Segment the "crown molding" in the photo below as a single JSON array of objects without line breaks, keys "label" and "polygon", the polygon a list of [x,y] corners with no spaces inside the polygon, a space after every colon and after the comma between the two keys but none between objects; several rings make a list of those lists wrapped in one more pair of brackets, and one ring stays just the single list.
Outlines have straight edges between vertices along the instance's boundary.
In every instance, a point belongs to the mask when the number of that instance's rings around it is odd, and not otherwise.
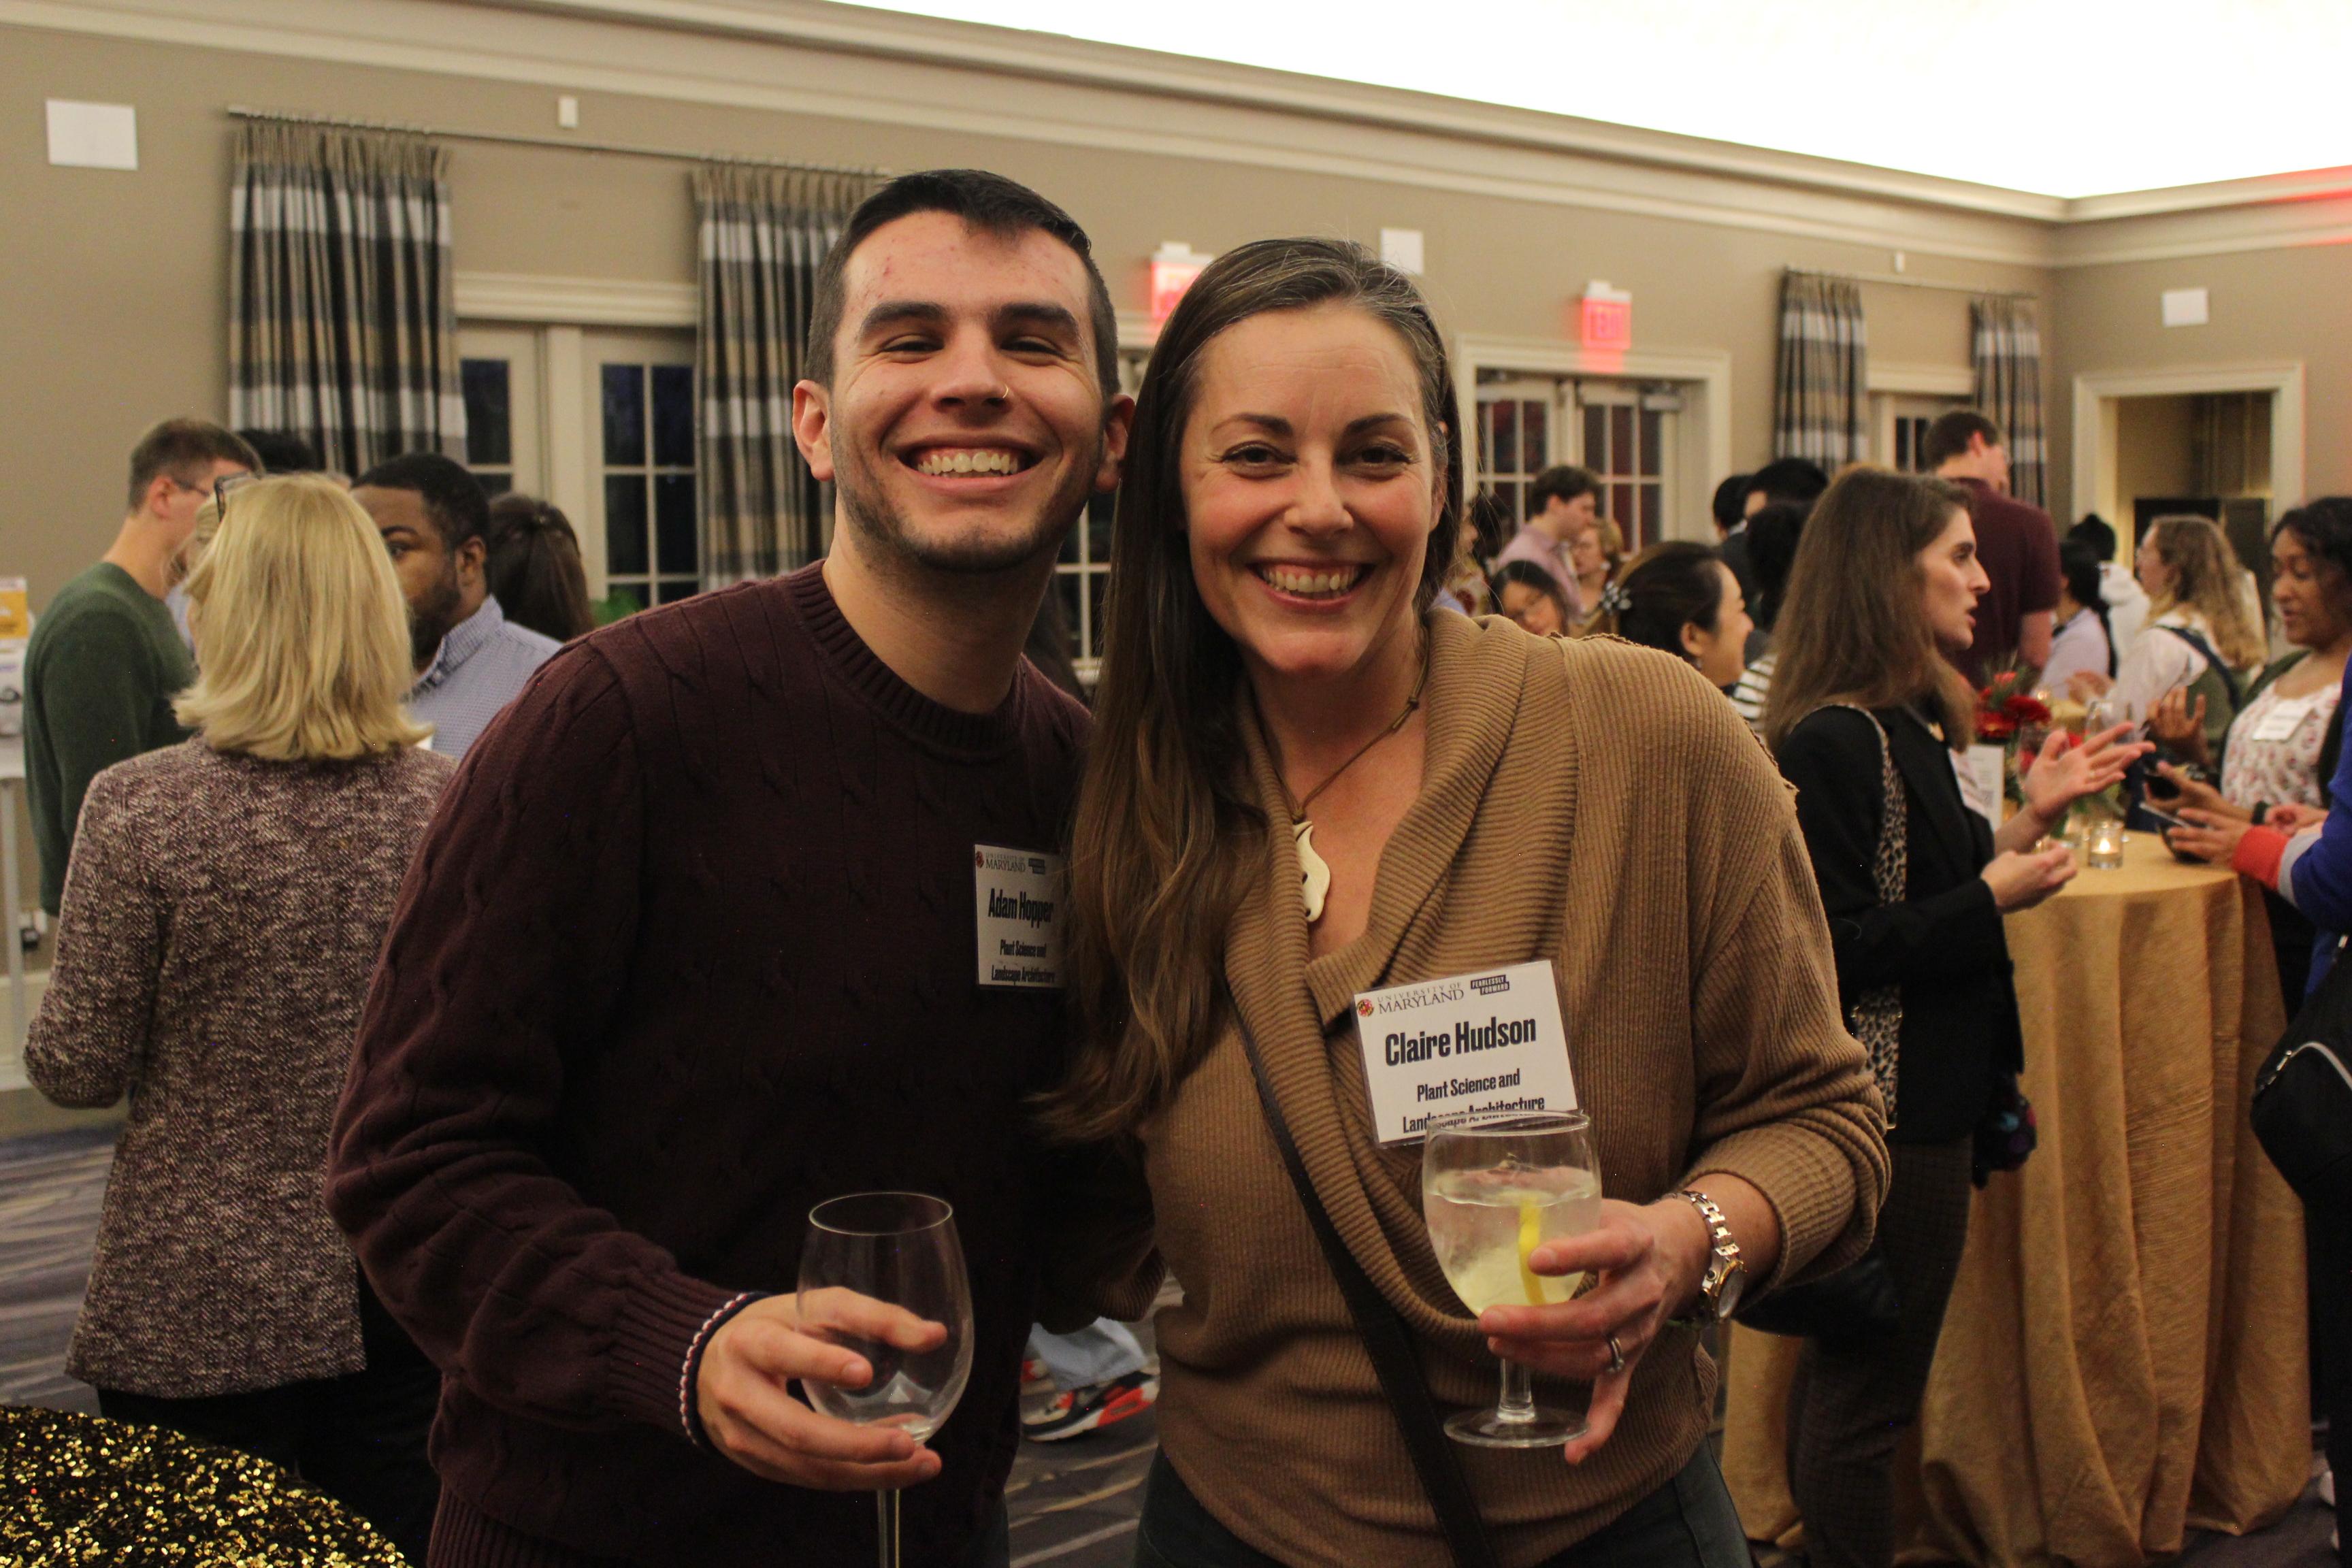
[{"label": "crown molding", "polygon": [[459,269],[454,279],[457,314],[461,321],[546,323],[644,328],[692,328],[699,323],[699,296],[698,285],[543,275],[493,273]]},{"label": "crown molding", "polygon": [[0,25],[19,26],[911,128],[1240,164],[1453,191],[2028,268],[2073,268],[2352,239],[2352,168],[2065,199],[1661,132],[1012,29],[806,0],[0,0]]},{"label": "crown molding", "polygon": [[[799,0],[725,4],[646,0],[0,0],[0,24],[613,94],[1240,164],[1492,195],[2029,268],[2049,266],[2052,199],[1629,128],[988,27]],[[790,150],[745,146],[729,150],[759,156]]]}]

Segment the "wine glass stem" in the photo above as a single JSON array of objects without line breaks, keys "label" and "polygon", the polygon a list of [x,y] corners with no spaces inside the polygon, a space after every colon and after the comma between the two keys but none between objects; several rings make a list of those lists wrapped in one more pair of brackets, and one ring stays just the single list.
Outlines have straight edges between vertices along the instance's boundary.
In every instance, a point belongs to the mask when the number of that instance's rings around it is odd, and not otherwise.
[{"label": "wine glass stem", "polygon": [[1528,1423],[1536,1420],[1536,1412],[1532,1394],[1531,1373],[1526,1366],[1506,1358],[1501,1363],[1501,1381],[1496,1418],[1506,1423]]},{"label": "wine glass stem", "polygon": [[877,1514],[877,1534],[879,1545],[879,1568],[900,1568],[900,1524],[899,1492],[896,1489],[886,1489],[876,1492]]}]

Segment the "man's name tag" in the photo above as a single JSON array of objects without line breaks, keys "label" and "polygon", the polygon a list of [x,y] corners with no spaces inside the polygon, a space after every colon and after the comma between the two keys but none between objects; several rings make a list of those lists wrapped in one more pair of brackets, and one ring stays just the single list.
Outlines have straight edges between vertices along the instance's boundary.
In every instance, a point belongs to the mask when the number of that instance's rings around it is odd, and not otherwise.
[{"label": "man's name tag", "polygon": [[1060,856],[1003,847],[976,845],[974,850],[978,984],[983,987],[1057,989],[1063,983],[1063,863]]},{"label": "man's name tag", "polygon": [[1574,1110],[1578,1104],[1551,963],[1540,960],[1490,972],[1468,973],[1360,994],[1354,1003],[1374,1126],[1383,1145],[1420,1140],[1432,1121],[1465,1114]]},{"label": "man's name tag", "polygon": [[2292,738],[2316,708],[2319,699],[2315,695],[2298,700],[2275,701],[2252,732],[2252,740],[2265,742],[2281,742]]}]

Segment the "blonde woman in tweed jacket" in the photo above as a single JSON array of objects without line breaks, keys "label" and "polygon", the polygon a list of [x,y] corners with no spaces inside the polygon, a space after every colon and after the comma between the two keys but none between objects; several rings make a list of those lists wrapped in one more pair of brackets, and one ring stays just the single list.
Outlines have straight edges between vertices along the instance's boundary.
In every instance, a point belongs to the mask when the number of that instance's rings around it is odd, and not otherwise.
[{"label": "blonde woman in tweed jacket", "polygon": [[424,1450],[438,1376],[370,1299],[321,1196],[327,1140],[367,984],[405,868],[454,763],[416,746],[428,733],[402,706],[409,680],[406,608],[375,527],[337,485],[287,477],[247,483],[215,501],[214,533],[188,583],[200,677],[177,707],[196,739],[106,769],[89,789],[68,869],[52,977],[26,1047],[29,1077],[50,1100],[73,1107],[131,1101],[109,1180],[90,1282],[67,1363],[113,1418],[163,1426],[278,1462],[367,1516],[421,1564],[437,1492]]},{"label": "blonde woman in tweed jacket", "polygon": [[[1751,1291],[1855,1257],[1868,1241],[1887,1169],[1874,1088],[1840,1017],[1827,934],[1787,790],[1729,706],[1684,661],[1608,639],[1535,638],[1504,621],[1428,612],[1448,566],[1461,491],[1454,395],[1440,335],[1409,281],[1348,244],[1291,239],[1240,247],[1203,272],[1162,332],[1140,395],[1118,510],[1108,658],[1071,858],[1073,966],[1086,1046],[1055,1110],[1066,1134],[1136,1138],[1159,1249],[1186,1292],[1160,1320],[1161,1449],[1138,1534],[1139,1568],[1252,1568],[1318,1562],[1429,1568],[1491,1554],[1507,1567],[1746,1568],[1742,1530],[1706,1443],[1715,1369],[1692,1326],[1734,1300],[1721,1229],[1738,1246]],[[1380,1140],[1351,1001],[1360,992],[1541,961],[1553,966],[1579,1102],[1591,1114],[1606,1200],[1595,1229],[1532,1248],[1537,1273],[1600,1276],[1580,1300],[1467,1312],[1436,1265],[1421,1208],[1419,1146]],[[1418,1474],[1400,1425],[1261,1105],[1249,1038],[1318,1206],[1406,1341],[1439,1408],[1491,1407],[1497,1352],[1533,1370],[1551,1405],[1590,1404],[1589,1431],[1562,1448],[1434,1448],[1439,1485],[1457,1462],[1468,1491],[1457,1556]]]}]

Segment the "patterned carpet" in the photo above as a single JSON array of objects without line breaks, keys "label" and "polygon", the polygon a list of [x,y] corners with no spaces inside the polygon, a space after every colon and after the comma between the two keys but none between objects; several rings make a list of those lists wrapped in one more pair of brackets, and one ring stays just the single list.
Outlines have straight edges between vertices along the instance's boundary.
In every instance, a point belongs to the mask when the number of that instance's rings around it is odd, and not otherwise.
[{"label": "patterned carpet", "polygon": [[[0,1139],[0,1403],[95,1411],[91,1391],[64,1375],[61,1364],[86,1279],[112,1140],[111,1127],[82,1127]],[[1059,1445],[1025,1445],[1008,1486],[1013,1568],[1124,1568],[1131,1562],[1142,1484],[1156,1449],[1155,1422],[1150,1414]],[[2308,1495],[2295,1510],[2273,1528],[2242,1539],[2196,1537],[2176,1563],[2181,1568],[2338,1568],[2329,1545],[2330,1516]]]}]

